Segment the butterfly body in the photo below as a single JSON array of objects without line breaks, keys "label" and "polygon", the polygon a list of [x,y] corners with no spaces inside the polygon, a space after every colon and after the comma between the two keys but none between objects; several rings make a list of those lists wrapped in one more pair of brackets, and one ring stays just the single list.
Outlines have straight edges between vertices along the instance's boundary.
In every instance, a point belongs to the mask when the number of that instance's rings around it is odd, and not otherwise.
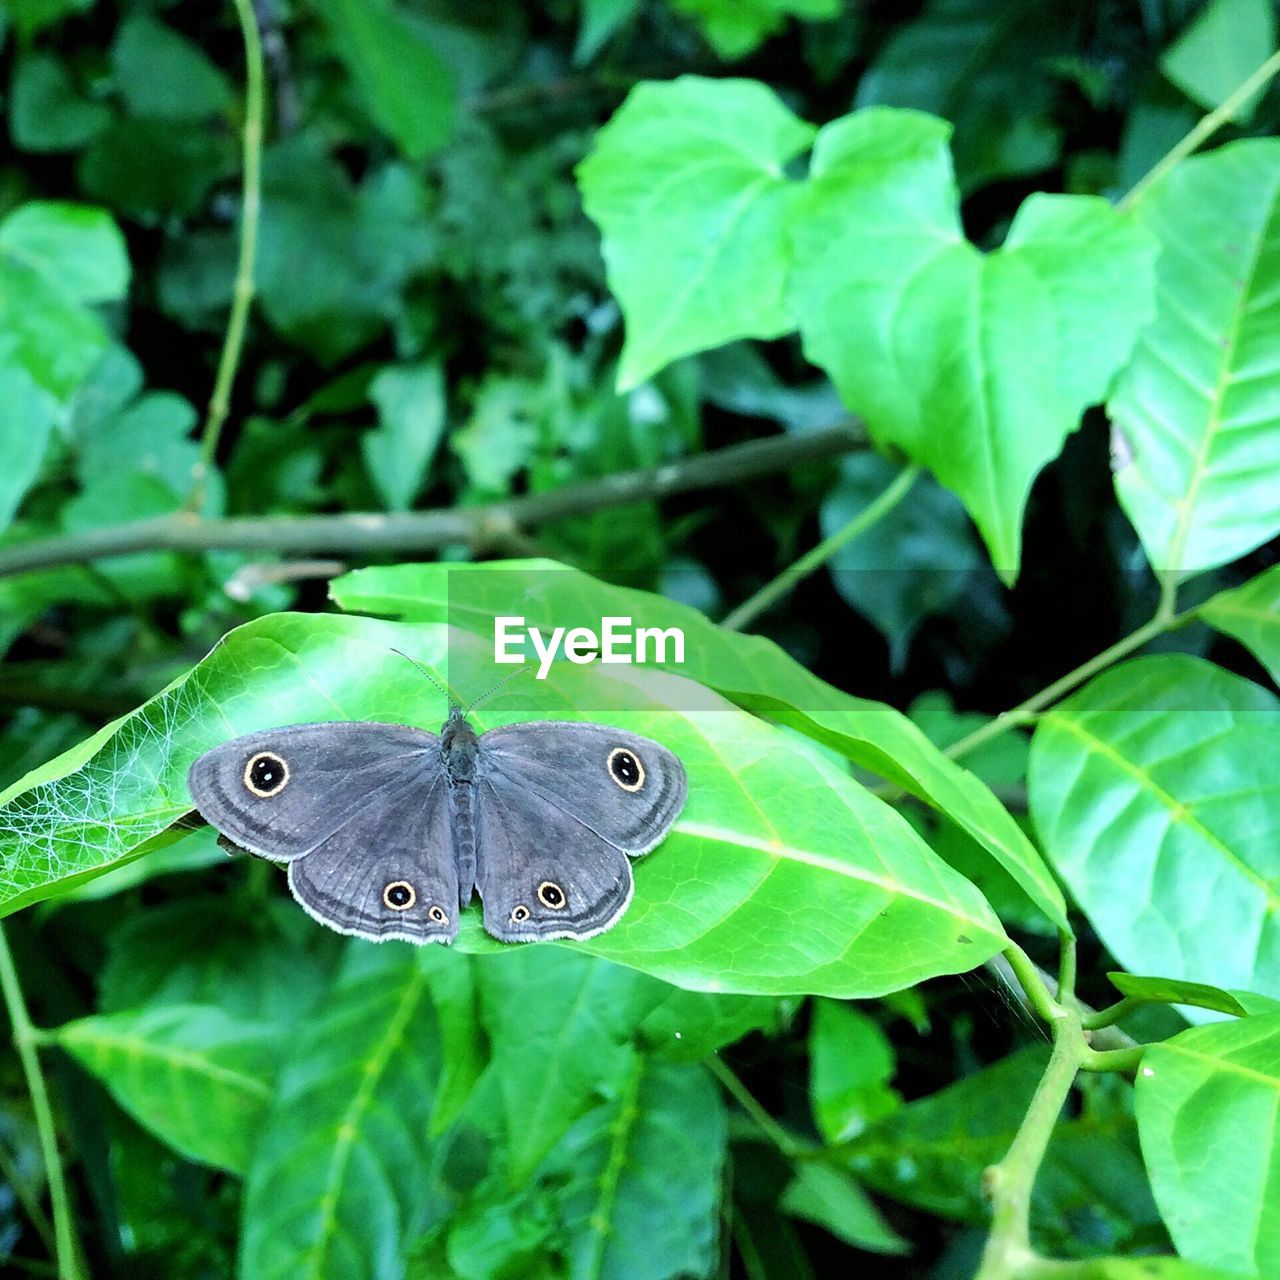
[{"label": "butterfly body", "polygon": [[451,941],[457,932],[459,911],[480,893],[486,930],[503,941],[589,937],[611,926],[624,911],[633,892],[629,857],[646,853],[664,839],[684,803],[687,785],[682,764],[671,752],[649,738],[586,722],[528,721],[477,734],[459,707],[452,708],[439,736],[410,726],[360,722],[296,725],[250,734],[214,748],[197,759],[189,773],[190,792],[200,813],[237,847],[288,865],[289,887],[304,909],[330,928],[376,940]]}]

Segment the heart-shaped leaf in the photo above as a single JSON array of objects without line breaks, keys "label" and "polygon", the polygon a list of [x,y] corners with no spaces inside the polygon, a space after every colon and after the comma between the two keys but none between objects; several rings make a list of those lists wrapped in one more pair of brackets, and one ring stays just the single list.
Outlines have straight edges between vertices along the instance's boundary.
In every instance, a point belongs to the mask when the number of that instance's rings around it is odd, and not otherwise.
[{"label": "heart-shaped leaf", "polygon": [[1275,536],[1280,527],[1280,363],[1274,356],[1280,314],[1280,140],[1245,140],[1181,163],[1139,199],[1133,216],[1159,243],[1156,319],[1145,330],[1107,405],[1115,426],[1116,490],[1121,503],[1138,532],[1151,565],[1159,572],[1193,573],[1228,562]]},{"label": "heart-shaped leaf", "polygon": [[628,330],[618,375],[619,390],[629,389],[677,357],[741,337],[776,337],[793,326],[786,302],[785,219],[795,187],[783,177],[783,167],[809,144],[815,130],[795,118],[768,88],[758,82],[684,76],[667,83],[641,83],[597,136],[593,152],[577,170],[586,208],[604,232],[603,250],[611,287],[623,303]]},{"label": "heart-shaped leaf", "polygon": [[794,259],[791,296],[808,356],[830,373],[846,404],[863,415],[876,440],[899,447],[960,497],[974,518],[1003,577],[1012,582],[1019,566],[1022,516],[1033,479],[1057,455],[1086,407],[1101,400],[1151,310],[1154,247],[1147,236],[1097,198],[1036,195],[1022,205],[1001,249],[984,255],[963,236],[944,121],[914,112],[876,107],[836,121],[818,134],[808,183],[798,198],[790,221]]},{"label": "heart-shaped leaf", "polygon": [[1280,995],[1280,975],[1274,961],[1280,942],[1280,779],[1274,765],[1280,749],[1280,704],[1271,692],[1198,659],[1177,654],[1146,657],[1115,667],[1045,714],[1033,737],[1029,771],[1029,805],[1044,846],[1112,954],[1129,970]]}]

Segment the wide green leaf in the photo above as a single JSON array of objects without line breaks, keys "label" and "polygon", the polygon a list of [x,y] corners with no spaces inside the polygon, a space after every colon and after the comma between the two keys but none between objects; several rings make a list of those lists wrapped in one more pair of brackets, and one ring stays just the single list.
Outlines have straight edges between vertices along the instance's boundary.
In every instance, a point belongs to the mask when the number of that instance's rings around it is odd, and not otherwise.
[{"label": "wide green leaf", "polygon": [[1280,363],[1275,360],[1274,335],[1280,319],[1280,140],[1241,141],[1181,163],[1141,197],[1132,216],[1161,245],[1157,271],[1157,316],[1146,328],[1110,399],[1116,491],[1155,570],[1175,574],[1199,572],[1233,560],[1280,532],[1280,408]]},{"label": "wide green leaf", "polygon": [[[805,992],[866,996],[904,987],[933,974],[971,969],[1004,945],[1003,929],[979,893],[935,856],[899,815],[826,759],[689,683],[655,672],[647,687],[576,667],[561,670],[554,685],[538,683],[489,704],[472,717],[480,730],[510,718],[595,718],[656,736],[679,754],[690,776],[690,802],[661,852],[638,863],[636,897],[618,927],[579,946],[687,987],[761,994]],[[71,769],[60,777],[56,764],[30,789],[19,784],[0,813],[0,893],[5,911],[49,895],[140,853],[190,807],[185,773],[200,752],[243,732],[289,722],[341,719],[376,719],[435,726],[446,710],[435,687],[410,673],[398,649],[444,674],[447,655],[451,669],[493,672],[491,644],[437,625],[415,628],[366,619],[273,614],[234,631],[194,671],[115,726],[88,761],[78,749],[66,755]],[[471,911],[464,919],[458,945],[473,950],[500,950]]]},{"label": "wide green leaf", "polygon": [[1136,1083],[1136,1108],[1143,1151],[1158,1204],[1180,1253],[1188,1259],[1251,1276],[1270,1277],[1280,1272],[1280,1014],[1272,1012],[1239,1021],[1192,1028],[1146,1049]]},{"label": "wide green leaf", "polygon": [[681,629],[685,637],[684,661],[667,666],[714,689],[740,705],[803,732],[939,809],[971,835],[1010,875],[1030,900],[1063,930],[1070,928],[1059,887],[1020,827],[980,780],[944,756],[904,714],[885,704],[849,696],[822,682],[768,639],[723,631],[690,606],[609,584],[550,561],[522,561],[471,566],[409,565],[358,570],[331,584],[332,597],[343,608],[420,620],[442,620],[492,640],[495,616],[520,611],[531,626],[598,625],[604,616],[633,617],[639,625]]},{"label": "wide green leaf", "polygon": [[322,0],[318,6],[330,28],[336,50],[345,63],[360,94],[375,123],[392,138],[409,158],[421,161],[445,144],[452,133],[456,109],[456,96],[452,72],[411,14],[386,0]]},{"label": "wide green leaf", "polygon": [[1280,874],[1280,778],[1273,765],[1280,747],[1280,704],[1272,693],[1197,658],[1170,655],[1142,658],[1113,668],[1045,714],[1033,738],[1029,775],[1030,810],[1047,851],[1112,954],[1129,970],[1280,995],[1280,977],[1273,958],[1280,943],[1277,878]]},{"label": "wide green leaf", "polygon": [[[1275,50],[1276,20],[1271,0],[1210,0],[1160,58],[1161,71],[1200,106],[1210,111],[1220,106]],[[1262,90],[1234,110],[1232,118],[1243,123],[1250,119]]]},{"label": "wide green leaf", "polygon": [[241,1280],[393,1280],[403,1276],[407,1248],[421,1229],[430,1207],[423,1190],[430,1159],[429,1129],[433,1095],[440,1067],[439,1038],[430,998],[427,971],[415,950],[398,942],[376,947],[356,945],[349,950],[347,968],[322,1008],[306,1021],[281,1069],[274,1104],[264,1120],[245,1183],[240,1271]]},{"label": "wide green leaf", "polygon": [[805,148],[815,131],[794,117],[769,89],[757,82],[682,76],[672,82],[639,84],[597,137],[593,152],[577,169],[586,211],[601,228],[609,282],[624,311],[628,329],[618,374],[618,389],[627,390],[678,357],[742,337],[775,337],[793,327],[786,301],[785,222],[795,189],[782,172],[787,163]]},{"label": "wide green leaf", "polygon": [[195,44],[143,12],[134,12],[122,23],[112,53],[118,87],[132,115],[178,122],[199,121],[227,110],[233,97],[226,77]]},{"label": "wide green leaf", "polygon": [[707,1275],[715,1263],[721,1187],[726,1150],[726,1121],[717,1091],[702,1067],[634,1059],[615,1096],[577,1124],[548,1163],[548,1174],[568,1179],[559,1195],[559,1214],[566,1230],[569,1280],[673,1280],[677,1277]]},{"label": "wide green leaf", "polygon": [[1247,647],[1267,670],[1274,682],[1280,683],[1280,566],[1274,566],[1239,587],[1217,593],[1195,611],[1197,616],[1219,631],[1235,638]]},{"label": "wide green leaf", "polygon": [[916,112],[872,107],[826,126],[815,141],[810,179],[796,202],[790,222],[794,257],[791,297],[808,357],[829,372],[846,404],[864,417],[873,436],[928,467],[970,510],[1004,579],[1015,579],[1020,561],[1022,516],[1033,479],[1058,454],[1086,408],[1102,399],[1151,311],[1154,246],[1149,237],[1095,197],[1034,195],[1020,207],[1001,249],[984,255],[964,237],[944,121]]},{"label": "wide green leaf", "polygon": [[104,1084],[117,1102],[184,1157],[242,1174],[247,1167],[273,1092],[273,1080],[285,1046],[276,1026],[239,1020],[215,1005],[176,1005],[78,1019],[49,1034]]}]

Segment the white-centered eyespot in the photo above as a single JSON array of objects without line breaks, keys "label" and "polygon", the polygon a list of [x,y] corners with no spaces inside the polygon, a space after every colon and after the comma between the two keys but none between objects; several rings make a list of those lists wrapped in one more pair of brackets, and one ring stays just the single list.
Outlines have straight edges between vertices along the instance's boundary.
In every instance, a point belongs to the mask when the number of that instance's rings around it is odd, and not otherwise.
[{"label": "white-centered eyespot", "polygon": [[428,912],[429,919],[433,922],[442,925],[447,925],[449,921],[448,915],[444,911],[439,905],[433,905]]},{"label": "white-centered eyespot", "polygon": [[383,890],[382,899],[385,906],[391,910],[400,911],[408,910],[415,904],[417,897],[416,891],[410,883],[405,881],[395,881],[387,884]]},{"label": "white-centered eyespot", "polygon": [[549,881],[544,881],[538,886],[537,895],[540,902],[545,906],[554,910],[563,909],[567,904],[567,896],[564,890],[556,883]]},{"label": "white-centered eyespot", "polygon": [[530,916],[529,908],[523,904],[518,904],[512,909],[510,917],[513,922],[520,923],[528,920]]},{"label": "white-centered eyespot", "polygon": [[267,798],[276,795],[287,785],[290,775],[288,767],[283,758],[271,751],[261,751],[252,756],[246,764],[243,777],[245,787],[260,798]]},{"label": "white-centered eyespot", "polygon": [[645,770],[639,757],[632,750],[622,747],[616,747],[608,754],[607,765],[611,777],[620,788],[631,793],[637,792],[645,785]]}]

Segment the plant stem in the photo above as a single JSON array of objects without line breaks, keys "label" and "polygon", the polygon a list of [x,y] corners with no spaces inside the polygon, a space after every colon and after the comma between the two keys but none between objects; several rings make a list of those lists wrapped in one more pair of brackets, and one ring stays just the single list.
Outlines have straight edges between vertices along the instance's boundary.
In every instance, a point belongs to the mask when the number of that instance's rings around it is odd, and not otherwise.
[{"label": "plant stem", "polygon": [[458,544],[491,544],[495,537],[512,530],[694,490],[724,487],[814,461],[830,459],[863,446],[866,438],[857,423],[843,423],[824,430],[755,440],[656,467],[620,473],[490,504],[412,512],[206,519],[191,513],[178,513],[0,548],[0,577],[150,550],[201,552],[212,549],[251,550],[288,554],[339,553],[385,555],[427,551]]},{"label": "plant stem", "polygon": [[1117,202],[1117,209],[1124,210],[1131,208],[1151,186],[1196,149],[1234,116],[1236,110],[1280,72],[1280,51],[1276,51],[1237,87],[1216,109],[1207,114],[1139,180],[1129,192]]},{"label": "plant stem", "polygon": [[807,1153],[806,1145],[794,1138],[774,1120],[717,1054],[711,1053],[705,1061],[708,1068],[730,1095],[734,1098],[762,1132],[784,1156],[792,1160]]},{"label": "plant stem", "polygon": [[0,986],[30,1096],[49,1188],[54,1228],[58,1280],[83,1280],[79,1249],[47,1091],[35,1046],[37,1033],[30,1020],[17,973],[4,931],[0,925]]},{"label": "plant stem", "polygon": [[1030,1244],[1030,1210],[1033,1185],[1055,1127],[1078,1072],[1083,1041],[1078,1015],[1060,1007],[1053,1021],[1053,1052],[1017,1133],[1004,1159],[986,1171],[985,1184],[993,1206],[991,1229],[976,1280],[1012,1280],[1022,1274],[1035,1257]]},{"label": "plant stem", "polygon": [[898,505],[911,489],[920,473],[918,465],[905,468],[881,494],[837,532],[826,538],[732,611],[720,624],[726,630],[741,630],[794,588],[802,579],[823,565],[842,547],[869,529]]},{"label": "plant stem", "polygon": [[207,476],[214,463],[221,434],[228,415],[231,392],[242,353],[249,312],[255,291],[254,272],[260,211],[261,169],[264,111],[264,66],[261,39],[251,0],[233,0],[241,31],[245,57],[245,117],[242,134],[242,191],[238,264],[227,328],[201,437],[201,456],[194,469],[187,509],[197,513],[203,506]]},{"label": "plant stem", "polygon": [[1178,624],[1180,617],[1176,615],[1166,619],[1158,614],[1152,620],[1012,709],[1002,713],[946,749],[946,754],[954,759],[965,755],[1031,717],[1041,710],[1119,659],[1140,648],[1152,639]]}]

